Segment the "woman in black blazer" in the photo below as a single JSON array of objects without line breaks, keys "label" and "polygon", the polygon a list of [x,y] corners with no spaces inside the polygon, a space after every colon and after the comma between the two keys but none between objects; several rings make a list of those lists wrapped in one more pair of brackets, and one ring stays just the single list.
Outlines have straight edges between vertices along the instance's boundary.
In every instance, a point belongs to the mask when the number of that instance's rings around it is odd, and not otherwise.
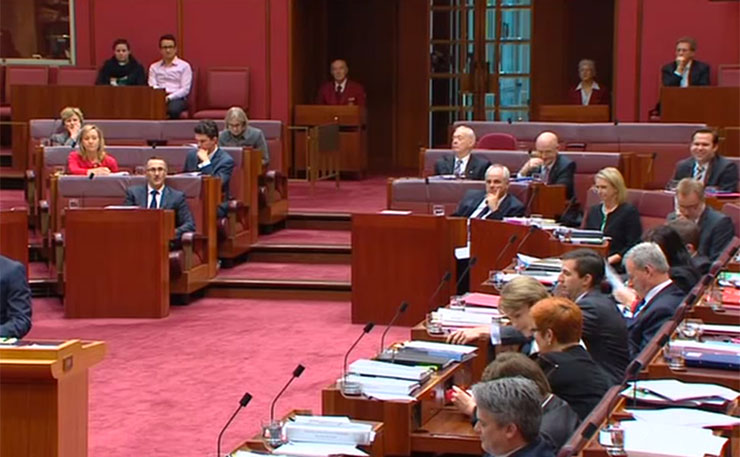
[{"label": "woman in black blazer", "polygon": [[608,260],[611,265],[620,266],[623,256],[631,247],[640,242],[642,234],[642,229],[640,216],[636,208],[630,203],[626,201],[627,191],[622,174],[615,167],[608,167],[601,170],[596,174],[594,187],[598,194],[601,203],[591,206],[588,210],[583,225],[585,229],[600,230],[607,236],[611,237]]}]

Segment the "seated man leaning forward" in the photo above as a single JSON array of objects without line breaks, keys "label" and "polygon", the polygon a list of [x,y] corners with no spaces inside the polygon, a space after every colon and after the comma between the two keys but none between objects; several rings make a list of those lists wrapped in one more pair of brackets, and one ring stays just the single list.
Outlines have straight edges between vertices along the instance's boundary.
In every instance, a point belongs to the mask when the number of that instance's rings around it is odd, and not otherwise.
[{"label": "seated man leaning forward", "polygon": [[485,174],[485,190],[468,190],[459,205],[453,216],[484,219],[501,220],[505,217],[520,217],[525,215],[525,208],[522,202],[512,195],[508,194],[510,172],[505,166],[498,164],[489,166]]},{"label": "seated man leaning forward", "polygon": [[225,123],[226,127],[219,135],[219,145],[222,147],[248,147],[262,151],[262,162],[263,166],[268,166],[270,158],[268,147],[264,134],[261,129],[249,125],[247,116],[243,109],[239,107],[232,107],[227,112],[225,118]]},{"label": "seated man leaning forward", "polygon": [[690,148],[691,157],[681,161],[676,166],[674,180],[678,181],[684,178],[692,178],[701,182],[708,187],[713,187],[726,192],[736,192],[738,188],[738,168],[736,164],[717,154],[718,150],[719,134],[713,129],[699,129],[693,133]]},{"label": "seated man leaning forward", "polygon": [[478,157],[471,153],[476,141],[475,134],[471,128],[464,126],[459,126],[454,130],[452,141],[452,148],[455,154],[454,155],[445,155],[436,161],[434,168],[435,175],[453,175],[459,178],[475,180],[484,180],[486,169],[489,167],[490,163],[487,159]]},{"label": "seated man leaning forward", "polygon": [[147,160],[146,167],[147,185],[135,186],[126,189],[125,205],[153,209],[170,209],[175,211],[176,224],[175,237],[179,240],[184,232],[195,232],[195,225],[184,194],[179,191],[165,185],[165,181],[167,174],[167,163],[161,157],[152,157]]},{"label": "seated man leaning forward", "polygon": [[566,190],[566,198],[571,199],[574,195],[574,176],[576,165],[573,161],[559,154],[559,138],[554,132],[548,131],[543,131],[537,137],[535,143],[536,156],[528,160],[519,171],[519,177],[528,177],[534,174],[539,174],[543,182],[550,185],[560,184],[565,186]]},{"label": "seated man leaning forward", "polygon": [[198,172],[220,178],[222,187],[223,201],[218,208],[218,218],[226,217],[227,211],[227,203],[230,198],[230,181],[235,164],[233,158],[226,152],[219,148],[218,141],[219,132],[216,123],[211,120],[203,120],[198,123],[194,129],[197,148],[188,151],[184,166],[183,172]]}]

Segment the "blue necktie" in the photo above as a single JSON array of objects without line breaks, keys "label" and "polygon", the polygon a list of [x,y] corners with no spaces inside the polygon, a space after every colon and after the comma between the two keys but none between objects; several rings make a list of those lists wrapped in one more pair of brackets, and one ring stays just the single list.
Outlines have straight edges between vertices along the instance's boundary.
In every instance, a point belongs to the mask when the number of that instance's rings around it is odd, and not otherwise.
[{"label": "blue necktie", "polygon": [[154,209],[158,208],[157,203],[157,199],[156,199],[158,192],[157,190],[152,190],[150,193],[152,197],[150,202],[149,209]]}]

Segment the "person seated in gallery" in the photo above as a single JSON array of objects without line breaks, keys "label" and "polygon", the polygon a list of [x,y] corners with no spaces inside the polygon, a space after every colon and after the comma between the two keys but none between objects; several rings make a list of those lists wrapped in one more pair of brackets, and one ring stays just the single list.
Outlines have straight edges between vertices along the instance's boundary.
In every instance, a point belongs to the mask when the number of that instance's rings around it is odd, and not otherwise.
[{"label": "person seated in gallery", "polygon": [[146,163],[146,173],[147,185],[133,186],[126,189],[124,205],[129,206],[137,206],[141,208],[158,209],[169,209],[175,211],[175,238],[180,239],[183,233],[195,231],[195,224],[187,203],[184,193],[165,185],[168,170],[166,161],[162,158],[154,156],[148,159]]},{"label": "person seated in gallery", "polygon": [[708,273],[711,267],[712,263],[707,257],[703,256],[698,253],[698,248],[700,241],[700,231],[697,224],[684,218],[680,218],[669,222],[669,226],[677,232],[685,246],[691,258],[692,265],[702,276]]},{"label": "person seated in gallery", "polygon": [[175,37],[170,34],[165,34],[159,38],[159,46],[162,59],[150,64],[148,74],[148,85],[156,89],[162,89],[166,91],[167,114],[169,119],[179,119],[181,114],[188,108],[187,98],[191,89],[193,76],[190,64],[177,56],[177,45]]},{"label": "person seated in gallery", "polygon": [[197,147],[188,151],[182,172],[198,172],[203,175],[208,175],[220,178],[221,182],[223,199],[217,210],[218,218],[226,217],[228,202],[230,198],[230,182],[235,164],[233,158],[226,152],[219,147],[218,139],[219,133],[217,124],[211,120],[202,120],[195,126],[194,131]]},{"label": "person seated in gallery", "polygon": [[434,175],[452,175],[459,179],[484,180],[486,171],[491,164],[488,160],[471,153],[476,141],[476,137],[474,132],[470,127],[464,126],[458,126],[453,133],[451,147],[454,153],[444,155],[435,162],[434,169]]},{"label": "person seated in gallery", "polygon": [[218,140],[220,147],[249,147],[262,152],[262,162],[263,166],[268,166],[270,158],[268,146],[263,131],[260,129],[249,125],[247,116],[243,109],[239,107],[232,107],[227,112],[225,118],[225,124],[226,128],[220,132]]},{"label": "person seated in gallery", "polygon": [[84,117],[82,112],[79,108],[73,107],[65,107],[60,113],[60,118],[63,125],[63,131],[51,135],[48,141],[49,146],[63,146],[76,147],[79,141],[80,131],[84,122]]},{"label": "person seated in gallery", "polygon": [[691,37],[685,36],[680,38],[676,41],[675,54],[675,59],[661,67],[662,86],[673,87],[706,86],[710,84],[710,68],[708,64],[694,59],[695,52],[697,48],[696,41]]},{"label": "person seated in gallery", "polygon": [[665,256],[669,266],[669,277],[683,292],[688,293],[700,280],[701,274],[692,261],[691,256],[679,234],[670,224],[665,224],[651,229],[644,234],[643,241],[652,242],[658,245]]},{"label": "person seated in gallery", "polygon": [[106,175],[120,171],[116,159],[105,151],[105,145],[103,133],[96,125],[89,124],[82,127],[80,134],[80,142],[78,150],[74,150],[69,154],[67,164],[67,173],[74,175]]},{"label": "person seated in gallery", "polygon": [[590,207],[586,213],[583,224],[585,229],[602,231],[605,235],[611,237],[609,246],[608,261],[610,265],[620,266],[624,253],[640,241],[642,234],[642,228],[640,216],[636,207],[626,200],[627,196],[627,189],[623,178],[619,170],[613,167],[607,167],[599,171],[594,178],[594,188],[601,202]]},{"label": "person seated in gallery", "polygon": [[568,298],[554,297],[541,300],[530,309],[533,334],[539,350],[537,361],[547,377],[553,392],[568,403],[581,419],[585,418],[599,402],[610,386],[609,378],[600,366],[594,361],[589,353],[580,342],[583,324],[583,317],[580,308]]},{"label": "person seated in gallery", "polygon": [[[540,435],[555,453],[565,444],[577,427],[580,421],[577,414],[564,400],[552,393],[551,388],[543,371],[537,363],[522,353],[512,352],[502,352],[487,366],[482,375],[481,382],[486,382],[504,378],[523,377],[534,382],[543,398],[541,406],[543,415],[540,427]],[[468,392],[453,385],[452,402],[460,411],[470,417],[474,425],[478,421],[475,400]]]},{"label": "person seated in gallery", "polygon": [[0,254],[0,338],[22,338],[30,331],[32,324],[31,292],[28,284],[26,272],[23,264]]},{"label": "person seated in gallery", "polygon": [[525,206],[518,198],[513,195],[508,194],[510,175],[509,169],[499,163],[489,166],[485,175],[485,189],[478,190],[472,189],[468,190],[459,204],[453,216],[494,220],[501,220],[506,217],[522,217],[525,213]]},{"label": "person seated in gallery", "polygon": [[684,178],[692,178],[701,182],[707,187],[711,187],[724,192],[738,192],[738,168],[735,163],[718,154],[719,134],[713,129],[699,129],[693,133],[690,148],[691,157],[680,161],[676,166],[673,180],[678,181]]},{"label": "person seated in gallery", "polygon": [[570,104],[587,106],[588,105],[610,105],[610,94],[607,88],[603,84],[599,84],[595,79],[596,75],[596,70],[594,61],[589,59],[582,59],[578,65],[578,72],[580,80],[579,84],[570,90],[568,94],[568,100]]},{"label": "person seated in gallery", "polygon": [[98,74],[96,82],[97,85],[126,86],[142,86],[147,84],[146,74],[144,68],[134,57],[131,53],[129,44],[126,39],[121,38],[114,40],[113,47],[114,56],[105,61]]},{"label": "person seated in gallery", "polygon": [[330,66],[330,70],[332,77],[332,81],[325,82],[320,88],[316,98],[316,104],[325,105],[357,105],[364,106],[366,103],[366,94],[362,85],[354,81],[348,79],[348,66],[345,60],[337,59],[332,62]]}]

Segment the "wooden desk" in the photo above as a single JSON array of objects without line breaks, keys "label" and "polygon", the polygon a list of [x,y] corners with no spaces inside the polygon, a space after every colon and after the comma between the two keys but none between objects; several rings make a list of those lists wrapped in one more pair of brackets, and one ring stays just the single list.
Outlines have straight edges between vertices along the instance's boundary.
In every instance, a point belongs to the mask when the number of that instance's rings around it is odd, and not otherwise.
[{"label": "wooden desk", "polygon": [[0,451],[0,455],[7,456],[85,457],[88,450],[88,369],[102,360],[106,351],[105,343],[71,340],[54,342],[37,342],[46,346],[0,346]]},{"label": "wooden desk", "polygon": [[684,371],[676,371],[669,368],[663,357],[662,351],[659,351],[653,358],[648,366],[648,375],[649,379],[670,378],[677,379],[686,382],[710,383],[722,385],[735,390],[740,390],[740,377],[737,371],[717,369],[692,367],[686,367]]},{"label": "wooden desk", "polygon": [[99,318],[110,317],[133,318],[161,318],[169,315],[170,278],[169,271],[169,242],[174,236],[174,212],[170,210],[77,208],[66,210],[65,259],[66,279],[64,303],[66,318]]},{"label": "wooden desk", "polygon": [[688,122],[705,123],[714,128],[735,127],[740,126],[740,87],[733,87],[701,86],[699,87],[662,87],[660,95],[661,105],[661,122],[679,123]]},{"label": "wooden desk", "polygon": [[[482,374],[486,367],[494,358],[493,347],[490,343],[490,337],[480,337],[473,345],[478,348],[477,352],[473,359],[470,361],[471,367],[472,382],[477,382],[481,380]],[[411,328],[410,335],[410,340],[426,341],[444,343],[446,342],[446,335],[434,335],[427,332],[425,319]]]},{"label": "wooden desk", "polygon": [[343,396],[334,383],[322,390],[322,415],[344,415],[357,419],[383,422],[384,426],[385,455],[409,456],[414,452],[450,452],[477,455],[481,454],[480,441],[474,446],[475,434],[469,420],[453,413],[453,407],[445,406],[444,391],[453,384],[462,385],[469,384],[454,378],[470,376],[469,362],[462,364],[456,363],[436,374],[414,394],[415,400],[410,402],[390,401],[379,401],[362,396],[354,397]]},{"label": "wooden desk", "polygon": [[696,304],[689,312],[687,317],[690,318],[701,319],[704,323],[722,325],[740,325],[740,311],[736,308],[725,308],[719,312],[714,310],[709,306]]},{"label": "wooden desk", "polygon": [[[409,302],[409,307],[396,324],[411,326],[424,319],[429,309],[444,305],[454,291],[455,281],[454,241],[465,229],[465,219],[448,219],[443,216],[378,214],[354,214],[352,220],[352,323],[373,322],[377,324],[388,324],[403,300]],[[429,303],[445,272],[450,272],[452,277],[436,296],[433,303]]]},{"label": "wooden desk", "polygon": [[12,139],[13,155],[12,161],[14,169],[24,171],[29,168],[28,157],[28,133],[27,124],[30,119],[56,119],[63,108],[67,106],[74,106],[80,108],[87,119],[130,119],[151,120],[166,119],[165,91],[161,89],[154,89],[148,86],[69,86],[47,85],[10,85],[12,121],[21,124],[13,127]]},{"label": "wooden desk", "polygon": [[609,122],[610,118],[610,110],[609,105],[540,105],[538,108],[538,116],[536,120],[550,122],[571,122],[586,123]]},{"label": "wooden desk", "polygon": [[[371,424],[376,434],[375,439],[370,445],[364,446],[359,446],[362,450],[366,452],[372,457],[384,457],[384,426],[383,422],[354,420],[357,422],[363,422]],[[246,441],[230,452],[233,453],[241,450],[246,451],[254,451],[268,453],[273,452],[273,448],[269,447],[264,441],[259,433]],[[281,419],[285,422],[296,416],[314,415],[311,410],[293,410]]]},{"label": "wooden desk", "polygon": [[26,273],[28,277],[28,216],[26,207],[14,208],[0,211],[0,254],[22,263],[26,269]]}]

